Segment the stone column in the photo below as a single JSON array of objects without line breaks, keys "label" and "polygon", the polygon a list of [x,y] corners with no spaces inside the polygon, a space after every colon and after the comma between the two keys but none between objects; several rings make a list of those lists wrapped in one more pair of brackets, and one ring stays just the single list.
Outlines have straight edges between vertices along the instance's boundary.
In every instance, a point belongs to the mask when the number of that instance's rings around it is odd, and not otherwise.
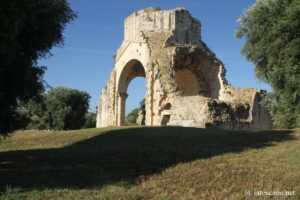
[{"label": "stone column", "polygon": [[125,125],[125,111],[126,103],[126,99],[128,96],[128,94],[124,93],[118,93],[118,118],[117,125],[120,126]]}]

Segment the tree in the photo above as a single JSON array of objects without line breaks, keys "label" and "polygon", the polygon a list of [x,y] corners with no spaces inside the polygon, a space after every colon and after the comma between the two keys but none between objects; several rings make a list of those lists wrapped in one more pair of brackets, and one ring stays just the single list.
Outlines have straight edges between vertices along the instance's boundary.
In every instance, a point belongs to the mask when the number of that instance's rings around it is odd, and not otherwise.
[{"label": "tree", "polygon": [[136,120],[138,116],[139,110],[140,109],[136,108],[132,110],[126,117],[125,121],[127,125],[131,125],[136,124]]},{"label": "tree", "polygon": [[36,98],[30,101],[28,106],[29,114],[31,118],[31,123],[29,124],[29,128],[38,129],[63,130],[80,129],[86,122],[86,116],[89,106],[89,101],[90,97],[88,93],[74,89],[62,87],[57,88],[53,88],[49,91],[41,96],[40,98]]},{"label": "tree", "polygon": [[300,0],[258,0],[252,7],[245,11],[244,15],[239,20],[240,25],[236,33],[237,38],[246,37],[246,42],[242,49],[242,53],[247,59],[255,64],[255,71],[258,78],[263,81],[271,85],[273,89],[273,94],[269,94],[265,101],[272,114],[274,126],[278,128],[290,128],[300,126],[300,37]]},{"label": "tree", "polygon": [[145,98],[138,104],[140,104],[139,111],[140,109],[145,116],[146,111],[145,110]]},{"label": "tree", "polygon": [[86,112],[85,118],[85,122],[83,126],[80,128],[95,128],[96,126],[96,113],[88,112],[87,114]]},{"label": "tree", "polygon": [[30,116],[28,111],[27,104],[22,103],[24,102],[19,102],[19,105],[15,111],[15,117],[14,115],[15,121],[14,127],[16,130],[21,129],[23,130],[27,128],[27,127],[30,122]]},{"label": "tree", "polygon": [[145,108],[145,98],[139,103],[140,107],[138,108],[133,109],[126,117],[125,120],[126,124],[130,125],[135,124],[136,124],[136,121],[140,111],[141,111],[144,116],[145,116],[146,113]]},{"label": "tree", "polygon": [[67,0],[45,0],[41,1],[23,0],[0,0],[0,90],[0,133],[5,133],[13,131],[16,127],[15,117],[18,102],[23,101],[27,101],[37,94],[43,92],[44,86],[43,75],[46,69],[37,65],[37,60],[42,58],[48,55],[50,50],[53,46],[57,46],[63,44],[63,38],[62,33],[67,23],[68,23],[76,17]]}]

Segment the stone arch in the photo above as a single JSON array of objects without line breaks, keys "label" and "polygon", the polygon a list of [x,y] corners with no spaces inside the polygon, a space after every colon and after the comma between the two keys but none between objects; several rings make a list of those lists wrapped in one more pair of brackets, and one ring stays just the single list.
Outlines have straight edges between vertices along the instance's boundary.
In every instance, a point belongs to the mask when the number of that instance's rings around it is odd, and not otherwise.
[{"label": "stone arch", "polygon": [[218,98],[220,87],[220,81],[218,75],[219,67],[218,67],[200,52],[196,51],[191,53],[189,52],[185,52],[184,48],[181,53],[179,50],[178,56],[175,67],[175,73],[174,77],[177,85],[180,92],[181,96],[192,96],[199,95],[204,97],[213,98]]},{"label": "stone arch", "polygon": [[145,68],[142,63],[138,60],[136,59],[132,59],[125,64],[118,78],[117,83],[118,83],[117,88],[117,95],[118,101],[117,106],[118,112],[116,112],[120,115],[117,115],[117,125],[124,125],[125,121],[126,100],[128,96],[127,91],[129,85],[132,80],[137,77],[145,77],[146,79],[146,72]]},{"label": "stone arch", "polygon": [[[97,127],[118,126],[124,124],[126,99],[128,85],[137,76],[146,77],[146,125],[172,125],[206,127],[210,125],[230,129],[257,128],[269,128],[270,118],[258,109],[259,100],[251,97],[262,93],[262,91],[251,89],[237,89],[228,84],[225,78],[225,69],[223,64],[201,39],[200,30],[200,22],[192,17],[187,10],[180,8],[170,10],[159,11],[155,9],[148,9],[135,12],[125,19],[125,26],[124,39],[116,54],[115,65],[107,84],[101,92],[98,106]],[[253,112],[249,112],[248,118],[242,117],[227,118],[227,116],[234,116],[237,103],[250,106]],[[230,109],[220,116],[215,114],[219,108],[226,104]]]}]

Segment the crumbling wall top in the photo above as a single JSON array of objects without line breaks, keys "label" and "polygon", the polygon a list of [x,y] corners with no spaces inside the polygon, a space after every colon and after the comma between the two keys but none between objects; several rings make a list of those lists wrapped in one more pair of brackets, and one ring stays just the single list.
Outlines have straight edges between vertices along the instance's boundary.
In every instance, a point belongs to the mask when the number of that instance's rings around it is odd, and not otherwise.
[{"label": "crumbling wall top", "polygon": [[[134,13],[125,19],[124,28],[124,41],[131,42],[145,42],[143,35],[143,32],[169,31],[173,32],[176,37],[179,43],[188,43],[197,44],[200,39],[200,21],[192,17],[190,13],[184,8],[176,8],[172,10],[161,10],[158,8],[153,8],[151,7],[146,9],[138,11]],[[186,40],[181,41],[182,37]]]}]

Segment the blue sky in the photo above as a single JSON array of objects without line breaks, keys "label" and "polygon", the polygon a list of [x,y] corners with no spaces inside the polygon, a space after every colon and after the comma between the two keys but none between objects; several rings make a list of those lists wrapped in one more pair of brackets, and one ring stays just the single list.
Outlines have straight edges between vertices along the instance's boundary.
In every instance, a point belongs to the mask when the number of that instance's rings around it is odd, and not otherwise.
[{"label": "blue sky", "polygon": [[[123,22],[125,18],[134,12],[151,6],[163,9],[172,9],[176,7],[183,7],[187,8],[194,18],[200,19],[202,25],[202,39],[224,64],[227,70],[226,78],[233,86],[240,87],[251,87],[264,89],[269,91],[272,89],[267,85],[258,81],[255,77],[253,64],[248,62],[240,53],[240,50],[245,41],[236,39],[233,34],[238,26],[237,21],[245,9],[250,7],[256,0],[145,0],[91,0],[87,1],[81,0],[71,0],[70,2],[73,10],[77,12],[78,16],[72,23],[67,26],[64,32],[65,42],[63,47],[56,47],[51,50],[52,56],[39,61],[40,64],[48,68],[45,75],[46,82],[52,87],[63,86],[87,91],[91,95],[90,110],[94,112],[100,93],[106,82],[113,68],[113,55],[121,44],[123,37]],[[145,79],[141,78],[136,78],[130,84],[128,90],[129,96],[127,100],[126,110],[127,112],[138,106],[140,101],[145,97]]]}]

